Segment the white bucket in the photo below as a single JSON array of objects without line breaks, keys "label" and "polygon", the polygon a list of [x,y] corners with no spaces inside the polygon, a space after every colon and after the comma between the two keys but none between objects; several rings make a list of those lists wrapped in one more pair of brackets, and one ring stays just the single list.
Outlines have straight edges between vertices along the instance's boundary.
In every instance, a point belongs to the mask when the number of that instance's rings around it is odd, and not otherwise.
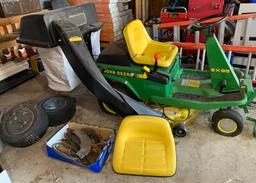
[{"label": "white bucket", "polygon": [[38,51],[42,59],[42,61],[45,71],[48,82],[48,86],[52,89],[56,91],[70,91],[77,87],[81,82],[71,67],[61,48],[59,47],[55,47],[50,49],[42,48],[38,48]]}]

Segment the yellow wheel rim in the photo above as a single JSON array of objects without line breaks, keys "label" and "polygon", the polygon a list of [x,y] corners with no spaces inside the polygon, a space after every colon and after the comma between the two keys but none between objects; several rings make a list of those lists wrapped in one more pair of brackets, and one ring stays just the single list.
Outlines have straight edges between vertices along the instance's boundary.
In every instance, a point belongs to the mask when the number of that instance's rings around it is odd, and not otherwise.
[{"label": "yellow wheel rim", "polygon": [[174,107],[164,107],[164,114],[170,119],[176,121],[180,121],[185,119],[189,117],[189,109],[186,109]]},{"label": "yellow wheel rim", "polygon": [[117,113],[111,109],[108,105],[103,102],[103,104],[102,102],[103,106],[107,112],[112,113],[110,114],[116,115]]},{"label": "yellow wheel rim", "polygon": [[235,132],[238,128],[238,127],[235,121],[231,119],[227,118],[223,118],[225,119],[221,119],[218,123],[218,129],[222,132],[226,134],[230,134]]},{"label": "yellow wheel rim", "polygon": [[176,123],[181,123],[185,125],[187,125],[191,123],[196,117],[199,113],[200,111],[192,109],[182,108],[180,108],[168,106],[169,107],[164,107],[163,112],[167,118],[168,118]]}]

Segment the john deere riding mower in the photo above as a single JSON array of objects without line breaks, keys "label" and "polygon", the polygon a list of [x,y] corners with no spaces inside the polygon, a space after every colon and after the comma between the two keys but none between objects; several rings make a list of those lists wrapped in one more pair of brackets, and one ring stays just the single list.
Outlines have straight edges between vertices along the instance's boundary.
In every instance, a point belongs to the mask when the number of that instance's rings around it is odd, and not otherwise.
[{"label": "john deere riding mower", "polygon": [[121,114],[122,116],[133,115],[142,115],[162,117],[168,120],[173,128],[174,134],[181,136],[186,135],[186,129],[183,124],[194,115],[198,109],[199,111],[208,110],[218,110],[213,114],[212,121],[212,126],[217,133],[228,136],[235,136],[242,132],[244,119],[236,108],[241,107],[247,112],[246,106],[255,98],[256,94],[252,86],[250,77],[233,69],[227,59],[213,32],[213,27],[222,22],[225,18],[211,24],[205,25],[196,24],[206,19],[200,20],[188,28],[195,31],[205,29],[209,29],[209,35],[206,44],[209,71],[202,71],[186,69],[181,68],[180,60],[177,47],[168,43],[163,43],[154,41],[150,38],[141,22],[136,20],[128,24],[124,30],[125,42],[118,42],[105,49],[95,62],[86,45],[84,35],[93,30],[97,24],[97,19],[95,5],[90,3],[26,16],[21,19],[20,31],[20,35],[17,40],[20,43],[26,44],[37,47],[50,48],[60,47],[76,74],[83,83],[101,102],[101,106],[110,112]]},{"label": "john deere riding mower", "polygon": [[[203,71],[187,69],[182,69],[178,52],[178,48],[174,45],[155,41],[150,38],[140,20],[135,20],[128,24],[123,31],[126,43],[116,43],[104,50],[97,61],[97,65],[105,77],[113,87],[140,101],[150,104],[161,106],[166,110],[170,106],[174,106],[183,110],[187,109],[187,115],[191,115],[191,109],[202,110],[218,110],[213,114],[212,121],[212,127],[219,134],[227,136],[236,136],[242,132],[244,119],[242,114],[234,108],[241,107],[247,112],[246,106],[255,98],[256,94],[251,83],[251,78],[239,71],[234,70],[228,61],[224,53],[213,32],[215,26],[224,21],[226,16],[218,21],[209,25],[198,25],[203,21],[207,20],[208,18],[201,19],[187,28],[193,31],[197,31],[205,29],[209,29],[209,34],[206,43],[207,58],[209,67],[209,71]],[[114,113],[108,105],[101,102],[101,106],[108,111]]]}]

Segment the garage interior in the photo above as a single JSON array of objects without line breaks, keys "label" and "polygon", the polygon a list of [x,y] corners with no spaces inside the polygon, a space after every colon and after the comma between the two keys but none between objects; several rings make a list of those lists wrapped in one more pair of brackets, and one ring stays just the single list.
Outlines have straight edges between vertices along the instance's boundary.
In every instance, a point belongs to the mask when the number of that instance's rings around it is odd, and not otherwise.
[{"label": "garage interior", "polygon": [[242,183],[254,183],[256,178],[255,142],[256,132],[256,98],[255,32],[256,4],[255,0],[243,1],[227,1],[221,0],[201,2],[197,0],[152,0],[69,0],[65,1],[53,0],[8,1],[2,0],[0,4],[0,120],[0,183],[57,183],[104,182],[185,182]]}]

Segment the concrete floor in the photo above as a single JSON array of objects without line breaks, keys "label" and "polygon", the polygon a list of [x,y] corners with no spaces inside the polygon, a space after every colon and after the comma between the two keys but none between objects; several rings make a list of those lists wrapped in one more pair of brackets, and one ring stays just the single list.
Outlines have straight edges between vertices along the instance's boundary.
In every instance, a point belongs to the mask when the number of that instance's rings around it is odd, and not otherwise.
[{"label": "concrete floor", "polygon": [[[101,173],[98,174],[63,162],[48,158],[45,151],[45,142],[59,127],[49,128],[45,136],[37,143],[30,147],[21,149],[16,148],[6,145],[4,150],[0,157],[0,161],[8,171],[13,183],[61,183],[108,182],[117,183],[134,182],[144,182],[153,183],[157,182],[180,183],[186,182],[191,183],[250,183],[256,182],[256,140],[252,136],[252,124],[246,123],[244,131],[240,136],[233,138],[224,137],[216,134],[209,127],[209,114],[204,113],[189,126],[190,132],[188,136],[184,138],[176,138],[177,166],[177,172],[173,177],[163,178],[139,176],[122,175],[114,173],[111,163],[112,157],[108,159]],[[108,115],[101,112],[97,104],[96,98],[91,94],[82,85],[72,92],[68,94],[77,98],[77,111],[73,121],[84,123],[93,124],[105,127],[117,128],[121,119],[120,117]],[[44,76],[39,76],[0,96],[0,109],[4,109],[17,103],[32,99],[39,100],[47,96],[58,94],[48,89],[46,80]],[[253,109],[250,110],[254,113]]]}]

